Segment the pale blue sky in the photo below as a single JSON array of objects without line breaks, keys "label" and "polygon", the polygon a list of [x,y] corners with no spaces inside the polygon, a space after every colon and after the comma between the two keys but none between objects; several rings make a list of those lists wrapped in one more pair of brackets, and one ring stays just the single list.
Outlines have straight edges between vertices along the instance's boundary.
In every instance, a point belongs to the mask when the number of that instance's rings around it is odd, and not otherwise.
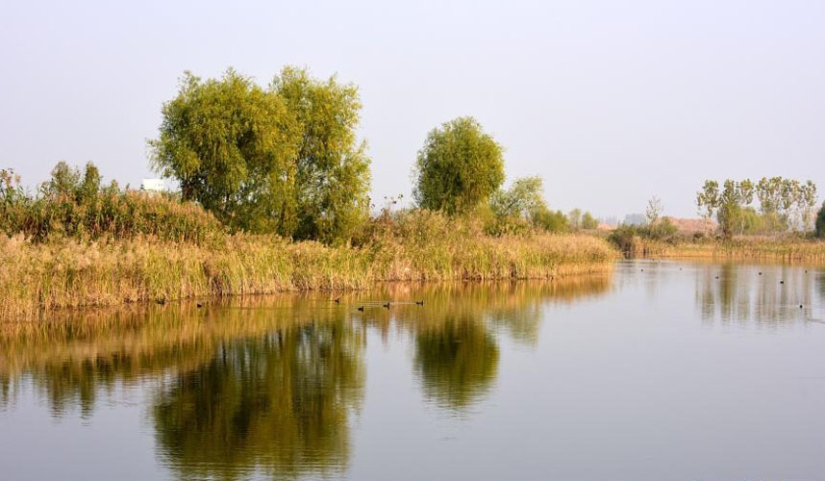
[{"label": "pale blue sky", "polygon": [[401,193],[410,198],[412,165],[429,129],[458,116],[473,115],[506,148],[507,178],[538,174],[545,179],[546,197],[552,208],[590,210],[599,217],[642,212],[649,197],[659,195],[668,215],[695,216],[694,197],[704,178],[782,176],[814,180],[825,194],[825,0],[560,1],[419,1],[402,4],[377,0],[262,2],[45,2],[4,0],[0,6],[0,166],[15,168],[30,185],[44,180],[58,159],[75,163],[96,162],[106,178],[137,185],[149,172],[145,139],[156,137],[162,103],[176,95],[178,79],[185,69],[203,77],[217,76],[230,65],[265,85],[286,64],[309,67],[317,77],[337,73],[341,80],[358,84],[364,106],[361,133],[371,148],[374,199]]}]

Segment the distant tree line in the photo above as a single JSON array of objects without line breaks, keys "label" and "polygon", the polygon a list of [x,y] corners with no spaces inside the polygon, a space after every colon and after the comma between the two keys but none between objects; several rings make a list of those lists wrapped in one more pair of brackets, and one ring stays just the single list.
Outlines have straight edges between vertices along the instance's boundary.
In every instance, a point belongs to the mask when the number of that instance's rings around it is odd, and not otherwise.
[{"label": "distant tree line", "polygon": [[[780,177],[771,177],[754,182],[749,179],[738,181],[727,179],[721,184],[713,179],[705,181],[702,190],[697,193],[696,201],[700,214],[706,221],[715,216],[724,239],[730,239],[735,234],[779,233],[790,230],[796,232],[807,232],[812,230],[812,220],[816,204],[816,186],[810,179],[804,182]],[[758,201],[758,211],[753,204]]]}]

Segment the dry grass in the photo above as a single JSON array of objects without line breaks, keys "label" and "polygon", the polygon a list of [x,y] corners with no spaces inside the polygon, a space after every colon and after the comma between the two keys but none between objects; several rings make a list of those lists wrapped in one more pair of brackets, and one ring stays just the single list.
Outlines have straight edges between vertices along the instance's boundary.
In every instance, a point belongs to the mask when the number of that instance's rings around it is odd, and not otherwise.
[{"label": "dry grass", "polygon": [[442,219],[417,234],[414,225],[401,225],[401,231],[384,232],[359,247],[330,247],[314,242],[293,243],[274,236],[233,235],[205,244],[166,241],[146,237],[88,242],[62,238],[43,243],[31,243],[20,235],[10,238],[0,235],[0,264],[4,269],[0,280],[0,319],[32,317],[49,310],[89,306],[108,306],[150,301],[167,301],[199,297],[262,294],[300,290],[340,290],[363,289],[376,282],[466,279],[549,279],[561,276],[609,270],[616,253],[606,242],[589,236],[540,235],[524,238],[493,238],[466,231]]},{"label": "dry grass", "polygon": [[808,240],[796,238],[780,238],[749,236],[735,237],[731,242],[706,241],[704,242],[671,244],[663,242],[644,240],[644,245],[639,248],[649,257],[711,258],[776,260],[788,262],[818,262],[825,261],[825,242],[816,240]]}]

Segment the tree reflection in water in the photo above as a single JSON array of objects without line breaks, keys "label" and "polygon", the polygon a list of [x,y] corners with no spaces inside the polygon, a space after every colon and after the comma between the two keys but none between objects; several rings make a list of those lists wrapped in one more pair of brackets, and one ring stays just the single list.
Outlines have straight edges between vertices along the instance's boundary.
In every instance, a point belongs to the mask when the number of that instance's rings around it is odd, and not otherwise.
[{"label": "tree reflection in water", "polygon": [[448,315],[443,324],[438,328],[423,330],[416,335],[415,367],[421,379],[426,396],[437,401],[440,405],[455,409],[461,409],[469,406],[487,392],[496,377],[499,358],[499,347],[484,325],[478,319],[456,318]]},{"label": "tree reflection in water", "polygon": [[[549,282],[426,284],[395,284],[380,290],[348,293],[337,303],[323,294],[234,299],[200,308],[188,303],[109,311],[78,311],[64,318],[39,323],[7,324],[0,326],[0,408],[13,406],[22,380],[34,386],[34,394],[44,399],[56,418],[78,410],[83,417],[91,417],[102,396],[124,396],[122,388],[144,389],[152,400],[151,413],[159,458],[181,479],[242,479],[253,473],[287,479],[318,475],[334,477],[343,473],[350,459],[350,421],[364,397],[366,332],[374,328],[384,336],[394,329],[412,341],[413,370],[427,399],[450,410],[465,410],[484,397],[496,381],[500,351],[497,337],[503,333],[529,348],[537,343],[543,304],[571,303],[583,297],[604,294],[611,287],[608,275]],[[393,308],[371,307],[360,313],[355,307],[374,299],[393,300]],[[410,301],[425,299],[423,308]]]},{"label": "tree reflection in water", "polygon": [[360,403],[364,382],[364,370],[362,357],[363,339],[359,330],[349,329],[341,323],[282,329],[259,338],[225,343],[215,358],[195,370],[178,375],[161,391],[153,411],[158,443],[169,465],[185,479],[212,476],[228,480],[237,479],[253,468],[274,477],[295,478],[310,473],[328,475],[339,474],[345,469],[349,456],[349,413]]},{"label": "tree reflection in water", "polygon": [[753,265],[728,262],[723,264],[713,263],[698,264],[695,281],[696,304],[702,319],[707,323],[718,321],[725,323],[754,323],[758,326],[772,328],[792,323],[811,314],[805,306],[811,306],[816,295],[817,275],[802,267],[785,264],[769,264]]}]

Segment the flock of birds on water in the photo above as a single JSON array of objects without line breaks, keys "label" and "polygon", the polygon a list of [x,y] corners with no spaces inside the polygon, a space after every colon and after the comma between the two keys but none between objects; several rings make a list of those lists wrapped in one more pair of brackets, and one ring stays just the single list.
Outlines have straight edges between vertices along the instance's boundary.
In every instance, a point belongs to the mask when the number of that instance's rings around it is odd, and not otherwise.
[{"label": "flock of birds on water", "polygon": [[[385,301],[374,301],[368,302],[358,306],[356,310],[360,312],[364,312],[368,308],[374,307],[375,308],[381,307],[389,310],[393,305],[409,305],[424,306],[424,300],[418,301],[405,301],[397,302]],[[333,300],[334,304],[341,304],[341,299],[340,297]]]}]

